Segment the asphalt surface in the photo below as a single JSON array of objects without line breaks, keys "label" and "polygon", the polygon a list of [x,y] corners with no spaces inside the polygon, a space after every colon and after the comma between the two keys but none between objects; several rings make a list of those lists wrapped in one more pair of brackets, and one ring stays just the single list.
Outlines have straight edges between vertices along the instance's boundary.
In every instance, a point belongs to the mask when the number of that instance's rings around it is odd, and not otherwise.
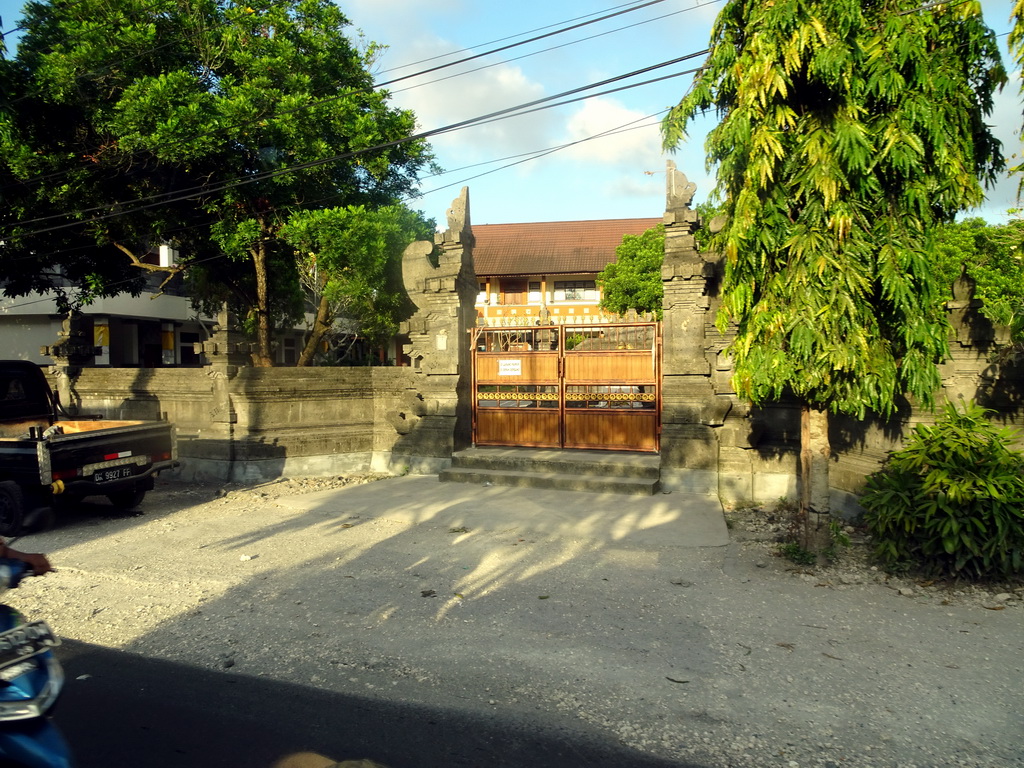
[{"label": "asphalt surface", "polygon": [[[648,498],[442,484],[434,477],[407,477],[312,493],[279,495],[273,487],[217,494],[216,489],[161,483],[136,517],[117,516],[98,503],[16,543],[22,549],[48,552],[60,571],[19,589],[18,606],[84,646],[68,643],[69,680],[63,725],[86,767],[123,753],[105,765],[202,765],[203,744],[221,744],[215,764],[264,767],[302,747],[340,758],[371,758],[392,768],[441,765],[838,766],[969,766],[983,768],[1024,765],[1024,611],[1015,600],[996,611],[975,604],[947,605],[927,594],[904,595],[877,583],[838,583],[792,567],[732,540],[716,499],[672,493]],[[138,763],[143,747],[163,756]]]},{"label": "asphalt surface", "polygon": [[497,768],[586,768],[597,765],[669,768],[680,765],[631,750],[592,729],[555,727],[543,721],[509,723],[487,711],[478,714],[383,701],[142,657],[132,654],[68,640],[58,654],[71,681],[56,713],[56,722],[75,751],[78,768],[144,767],[149,768],[266,768],[298,755],[315,754],[339,761],[368,759],[389,766],[493,766]]}]

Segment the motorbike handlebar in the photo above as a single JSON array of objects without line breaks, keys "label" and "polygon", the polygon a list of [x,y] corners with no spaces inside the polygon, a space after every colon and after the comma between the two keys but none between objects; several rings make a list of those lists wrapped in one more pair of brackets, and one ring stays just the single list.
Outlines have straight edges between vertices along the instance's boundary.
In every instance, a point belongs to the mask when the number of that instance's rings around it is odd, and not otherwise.
[{"label": "motorbike handlebar", "polygon": [[0,558],[0,590],[16,588],[22,579],[33,574],[32,567],[24,561],[11,558]]}]

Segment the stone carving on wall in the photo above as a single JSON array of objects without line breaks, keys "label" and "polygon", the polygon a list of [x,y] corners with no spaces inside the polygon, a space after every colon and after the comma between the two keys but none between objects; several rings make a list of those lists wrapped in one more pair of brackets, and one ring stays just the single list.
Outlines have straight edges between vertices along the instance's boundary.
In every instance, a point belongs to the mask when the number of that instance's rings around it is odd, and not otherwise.
[{"label": "stone carving on wall", "polygon": [[472,234],[470,229],[468,188],[464,187],[447,212],[448,229],[436,235],[434,243],[419,241],[409,245],[403,256],[403,278],[406,289],[416,309],[413,315],[399,330],[410,339],[403,349],[415,371],[431,375],[460,373],[460,350],[464,345],[461,338],[467,333],[467,310],[475,312],[473,305],[476,292],[476,280],[472,262]]},{"label": "stone carving on wall", "polygon": [[407,338],[402,348],[416,377],[416,385],[406,392],[397,411],[387,417],[402,439],[395,449],[399,452],[416,452],[423,455],[449,456],[454,446],[467,444],[469,437],[470,330],[475,324],[477,283],[472,260],[473,237],[471,227],[468,188],[464,187],[446,213],[447,229],[435,235],[434,243],[422,241],[411,244],[403,255],[403,282],[414,312],[400,327],[400,334]]},{"label": "stone carving on wall", "polygon": [[668,159],[666,175],[666,210],[690,209],[697,188],[695,183],[689,181],[683,172],[678,170],[674,162]]}]

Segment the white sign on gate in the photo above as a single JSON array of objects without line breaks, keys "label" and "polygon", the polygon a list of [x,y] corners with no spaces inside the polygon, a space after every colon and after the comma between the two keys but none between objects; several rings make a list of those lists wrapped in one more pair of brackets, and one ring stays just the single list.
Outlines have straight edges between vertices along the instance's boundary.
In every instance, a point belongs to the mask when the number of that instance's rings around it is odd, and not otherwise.
[{"label": "white sign on gate", "polygon": [[498,359],[498,376],[522,376],[522,359]]}]

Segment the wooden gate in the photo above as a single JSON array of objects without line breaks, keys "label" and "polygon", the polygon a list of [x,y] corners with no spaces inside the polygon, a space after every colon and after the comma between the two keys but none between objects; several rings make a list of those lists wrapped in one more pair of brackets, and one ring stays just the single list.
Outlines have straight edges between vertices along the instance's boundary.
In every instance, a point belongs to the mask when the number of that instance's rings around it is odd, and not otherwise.
[{"label": "wooden gate", "polygon": [[660,358],[661,352],[660,326],[656,322],[596,325],[474,329],[473,392],[473,432],[475,445],[576,448],[654,452],[658,450],[661,404]]}]

